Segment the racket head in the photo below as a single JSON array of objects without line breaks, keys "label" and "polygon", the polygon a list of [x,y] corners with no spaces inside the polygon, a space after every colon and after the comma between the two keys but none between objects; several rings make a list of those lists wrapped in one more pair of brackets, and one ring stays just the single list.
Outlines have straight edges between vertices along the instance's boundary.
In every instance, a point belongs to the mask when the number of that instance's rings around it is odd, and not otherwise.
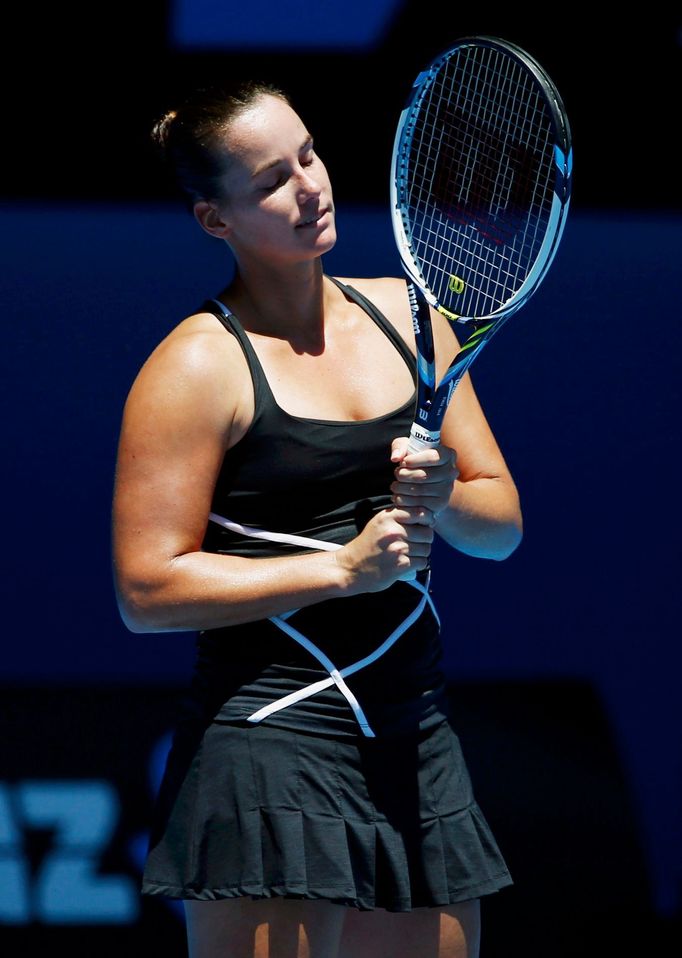
[{"label": "racket head", "polygon": [[461,39],[438,57],[416,78],[396,130],[391,167],[391,205],[394,234],[404,270],[434,308],[461,324],[508,317],[536,291],[555,255],[565,223],[571,192],[572,152],[570,127],[559,91],[542,67],[520,47],[496,37],[470,37]]}]

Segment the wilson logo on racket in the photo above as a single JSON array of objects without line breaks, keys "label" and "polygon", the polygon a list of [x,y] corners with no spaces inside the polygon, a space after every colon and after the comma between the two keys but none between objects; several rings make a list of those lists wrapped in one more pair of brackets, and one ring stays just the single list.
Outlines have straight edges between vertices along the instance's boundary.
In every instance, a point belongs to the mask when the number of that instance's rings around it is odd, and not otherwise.
[{"label": "wilson logo on racket", "polygon": [[411,308],[413,331],[418,338],[421,334],[421,331],[419,321],[419,312],[416,294],[412,284],[408,284],[408,296]]},{"label": "wilson logo on racket", "polygon": [[455,274],[451,274],[449,280],[448,286],[450,291],[457,294],[460,294],[464,292],[466,285],[463,279]]}]

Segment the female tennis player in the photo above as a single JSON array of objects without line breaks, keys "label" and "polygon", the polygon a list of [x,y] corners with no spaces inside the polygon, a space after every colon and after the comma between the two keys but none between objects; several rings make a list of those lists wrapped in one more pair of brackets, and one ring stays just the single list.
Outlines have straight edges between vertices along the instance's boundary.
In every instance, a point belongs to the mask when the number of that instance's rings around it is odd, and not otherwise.
[{"label": "female tennis player", "polygon": [[[321,259],[336,243],[333,189],[309,132],[282,91],[250,83],[230,94],[200,93],[163,118],[153,130],[203,231],[230,247],[237,270],[227,287],[178,324],[145,362],[127,398],[121,430],[113,509],[115,583],[123,622],[135,633],[183,630],[198,632],[196,670],[177,727],[155,811],[141,892],[184,900],[191,958],[475,958],[479,947],[479,899],[512,882],[505,863],[478,805],[448,712],[437,614],[429,589],[429,557],[434,534],[469,556],[500,560],[511,554],[522,537],[518,493],[468,379],[463,380],[445,418],[440,446],[411,455],[405,450],[415,405],[414,339],[405,281],[398,278],[342,279],[325,275]],[[439,364],[446,368],[458,345],[445,319],[433,315]]]}]

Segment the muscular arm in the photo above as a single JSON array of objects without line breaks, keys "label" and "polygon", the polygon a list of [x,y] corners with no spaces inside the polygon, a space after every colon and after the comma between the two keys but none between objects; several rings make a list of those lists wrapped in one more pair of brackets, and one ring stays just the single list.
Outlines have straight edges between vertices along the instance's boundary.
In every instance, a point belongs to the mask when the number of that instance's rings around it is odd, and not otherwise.
[{"label": "muscular arm", "polygon": [[117,462],[113,508],[113,548],[114,578],[121,617],[132,632],[195,630],[219,627],[263,618],[329,598],[365,591],[377,591],[425,566],[433,533],[420,524],[409,509],[387,510],[374,518],[359,537],[335,553],[322,552],[279,558],[251,559],[206,553],[201,550],[215,483],[226,449],[243,435],[254,409],[249,375],[236,341],[196,319],[172,334],[150,357],[133,385],[124,410]]}]

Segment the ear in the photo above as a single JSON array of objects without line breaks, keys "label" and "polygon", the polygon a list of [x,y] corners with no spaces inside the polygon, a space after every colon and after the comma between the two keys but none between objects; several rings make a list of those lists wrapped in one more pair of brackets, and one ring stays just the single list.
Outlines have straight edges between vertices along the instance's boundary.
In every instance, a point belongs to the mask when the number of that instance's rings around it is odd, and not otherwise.
[{"label": "ear", "polygon": [[193,207],[193,213],[195,218],[204,231],[210,235],[222,239],[226,239],[230,231],[229,225],[225,220],[215,203],[204,200],[198,200]]}]

